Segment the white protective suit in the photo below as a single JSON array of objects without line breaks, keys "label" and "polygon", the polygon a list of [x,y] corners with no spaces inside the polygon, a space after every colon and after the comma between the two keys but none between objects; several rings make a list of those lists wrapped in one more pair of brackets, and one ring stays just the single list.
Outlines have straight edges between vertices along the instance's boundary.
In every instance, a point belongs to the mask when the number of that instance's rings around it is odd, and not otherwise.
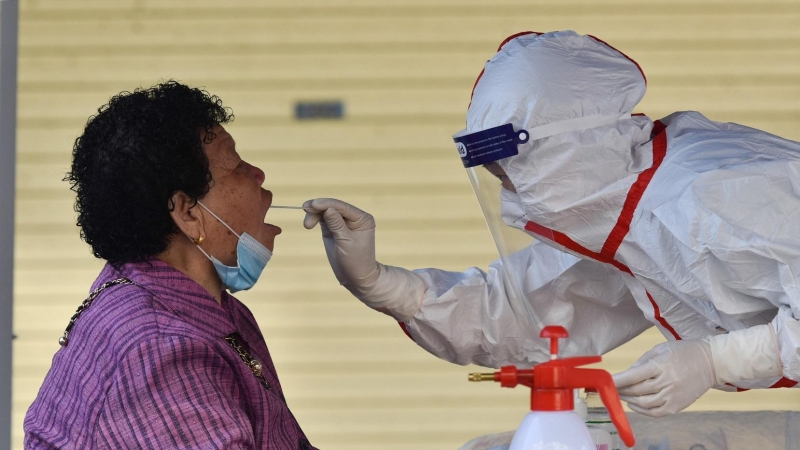
[{"label": "white protective suit", "polygon": [[[514,256],[514,270],[524,271],[524,291],[543,323],[563,325],[571,331],[564,355],[602,354],[635,337],[653,323],[669,340],[700,339],[730,332],[741,339],[711,346],[718,356],[778,351],[781,376],[751,379],[735,385],[740,388],[795,386],[800,374],[800,144],[742,125],[714,122],[695,112],[677,112],[655,123],[643,115],[627,116],[646,93],[646,79],[637,64],[600,40],[567,32],[523,35],[507,42],[486,65],[475,87],[467,118],[467,133],[510,123],[531,133],[531,141],[519,146],[519,155],[497,161],[515,186],[519,197],[503,204],[512,225],[526,229],[542,240]],[[523,329],[508,306],[499,260],[485,272],[475,267],[461,274],[434,269],[414,270],[426,286],[419,310],[403,324],[415,342],[436,356],[460,364],[474,363],[495,367],[506,364],[527,365],[547,359],[547,342],[538,338],[539,330]],[[753,329],[748,337],[736,331]]]}]

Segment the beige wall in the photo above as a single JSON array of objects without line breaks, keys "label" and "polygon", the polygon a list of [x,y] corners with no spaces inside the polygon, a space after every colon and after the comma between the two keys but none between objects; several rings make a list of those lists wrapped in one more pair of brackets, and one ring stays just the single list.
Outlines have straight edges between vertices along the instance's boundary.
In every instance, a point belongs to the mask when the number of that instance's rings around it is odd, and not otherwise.
[{"label": "beige wall", "polygon": [[[641,1],[427,0],[400,1],[362,0],[227,1],[211,0],[22,0],[20,18],[18,187],[15,291],[14,448],[22,448],[22,420],[59,345],[55,342],[101,267],[78,237],[72,195],[62,178],[69,167],[72,142],[89,116],[114,93],[171,78],[207,88],[233,108],[238,119],[229,127],[244,157],[264,169],[276,203],[294,205],[316,196],[342,197],[373,213],[378,221],[378,257],[383,262],[412,268],[430,266],[461,270],[471,265],[486,266],[496,255],[470,187],[452,147],[451,134],[461,128],[474,78],[503,38],[518,31],[572,29],[600,37],[638,61],[648,75],[650,92],[638,109],[656,119],[675,110],[697,109],[716,120],[738,122],[800,140],[800,4],[796,1],[743,2],[705,1],[645,2]],[[477,435],[515,428],[526,409],[527,392],[466,383],[468,369],[439,361],[408,340],[393,321],[362,306],[336,283],[324,256],[318,232],[303,230],[299,212],[273,210],[267,218],[284,227],[271,263],[258,287],[240,296],[254,312],[269,344],[291,407],[313,443],[325,449],[453,449]],[[709,393],[691,409],[798,409],[800,389],[736,394]],[[342,99],[346,104],[347,119],[337,122],[296,122],[292,117],[294,101],[303,99]],[[604,367],[620,371],[663,338],[653,330],[607,356]]]}]

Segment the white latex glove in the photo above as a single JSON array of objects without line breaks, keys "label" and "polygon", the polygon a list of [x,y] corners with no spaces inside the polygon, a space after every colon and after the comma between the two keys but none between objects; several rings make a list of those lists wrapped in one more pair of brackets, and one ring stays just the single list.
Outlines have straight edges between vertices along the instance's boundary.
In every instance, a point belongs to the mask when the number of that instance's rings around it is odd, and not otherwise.
[{"label": "white latex glove", "polygon": [[409,320],[419,310],[426,288],[421,278],[406,269],[381,264],[376,261],[375,252],[375,221],[371,215],[349,204],[339,200],[326,198],[320,198],[307,201],[302,205],[307,214],[304,220],[304,228],[311,229],[319,222],[321,227],[324,245],[329,262],[338,281],[367,306],[391,316],[402,322]]},{"label": "white latex glove", "polygon": [[710,345],[706,340],[683,340],[659,344],[646,353],[629,369],[613,376],[615,384],[622,400],[627,402],[630,409],[647,416],[658,417],[675,413],[686,408],[717,383]]}]

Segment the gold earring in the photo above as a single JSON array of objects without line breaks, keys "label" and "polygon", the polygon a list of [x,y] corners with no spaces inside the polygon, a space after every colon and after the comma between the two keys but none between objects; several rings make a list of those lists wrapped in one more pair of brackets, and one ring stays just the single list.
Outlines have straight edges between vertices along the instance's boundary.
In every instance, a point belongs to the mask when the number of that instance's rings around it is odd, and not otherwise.
[{"label": "gold earring", "polygon": [[195,239],[193,239],[193,242],[194,244],[199,246],[200,245],[203,243],[205,238],[202,235]]}]

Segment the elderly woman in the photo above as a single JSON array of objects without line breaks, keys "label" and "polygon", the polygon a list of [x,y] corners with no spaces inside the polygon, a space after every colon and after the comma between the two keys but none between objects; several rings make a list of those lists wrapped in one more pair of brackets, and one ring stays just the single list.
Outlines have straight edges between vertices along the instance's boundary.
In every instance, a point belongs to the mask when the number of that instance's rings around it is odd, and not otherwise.
[{"label": "elderly woman", "polygon": [[72,170],[67,177],[77,195],[76,209],[82,238],[90,245],[95,256],[108,261],[66,329],[50,370],[25,419],[25,448],[168,448],[283,449],[312,448],[289,409],[263,337],[250,310],[228,293],[253,287],[269,259],[280,228],[263,222],[272,200],[272,193],[262,188],[265,172],[241,159],[233,138],[222,126],[234,118],[219,98],[175,82],[167,82],[148,89],[118,94],[91,119],[74,146]]}]

